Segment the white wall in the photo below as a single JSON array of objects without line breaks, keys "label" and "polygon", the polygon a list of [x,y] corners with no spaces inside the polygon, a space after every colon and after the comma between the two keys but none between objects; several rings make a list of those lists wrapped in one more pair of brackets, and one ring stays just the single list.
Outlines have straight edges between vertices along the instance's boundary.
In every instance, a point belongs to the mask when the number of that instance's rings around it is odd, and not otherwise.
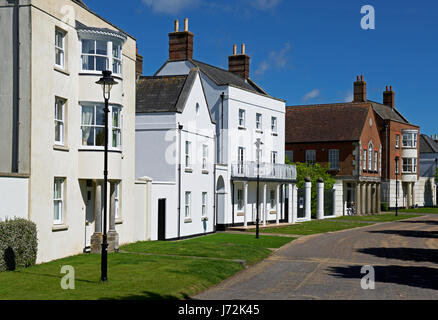
[{"label": "white wall", "polygon": [[0,221],[9,218],[15,218],[13,217],[28,219],[28,197],[29,189],[28,191],[29,182],[29,178],[9,177],[0,177]]}]

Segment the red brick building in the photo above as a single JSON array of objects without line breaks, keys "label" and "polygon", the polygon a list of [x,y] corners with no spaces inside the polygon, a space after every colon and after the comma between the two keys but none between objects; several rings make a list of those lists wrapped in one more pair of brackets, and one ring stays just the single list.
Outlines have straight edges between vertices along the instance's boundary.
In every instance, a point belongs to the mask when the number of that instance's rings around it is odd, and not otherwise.
[{"label": "red brick building", "polygon": [[395,207],[395,191],[396,170],[395,157],[399,155],[399,206],[412,206],[415,202],[415,184],[418,179],[418,137],[419,127],[409,123],[395,108],[394,92],[387,88],[383,95],[383,104],[367,100],[366,93],[366,82],[359,76],[354,84],[354,102],[318,105],[298,106],[287,107],[286,118],[286,155],[292,162],[316,162],[324,166],[329,166],[329,171],[337,180],[336,188],[343,190],[342,205],[347,208],[354,208],[356,213],[363,214],[380,212],[380,201],[388,202],[390,207]]}]

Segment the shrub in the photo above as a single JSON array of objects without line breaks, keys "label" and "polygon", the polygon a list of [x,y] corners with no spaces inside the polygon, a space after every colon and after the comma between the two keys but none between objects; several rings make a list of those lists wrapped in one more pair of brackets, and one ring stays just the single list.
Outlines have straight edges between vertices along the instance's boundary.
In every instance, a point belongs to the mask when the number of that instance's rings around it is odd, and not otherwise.
[{"label": "shrub", "polygon": [[36,261],[37,251],[37,232],[35,223],[21,218],[11,220],[7,220],[3,222],[0,221],[0,271],[10,270],[14,270],[19,267],[28,267],[34,265]]},{"label": "shrub", "polygon": [[389,206],[388,203],[384,202],[382,202],[381,205],[381,211],[386,212],[390,211],[389,210]]}]

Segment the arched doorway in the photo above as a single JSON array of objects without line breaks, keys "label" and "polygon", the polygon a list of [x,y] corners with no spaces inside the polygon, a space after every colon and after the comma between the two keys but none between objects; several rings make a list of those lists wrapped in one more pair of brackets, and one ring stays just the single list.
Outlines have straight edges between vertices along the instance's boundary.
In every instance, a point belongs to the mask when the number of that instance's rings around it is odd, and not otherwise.
[{"label": "arched doorway", "polygon": [[225,221],[225,199],[226,193],[225,188],[225,184],[224,180],[222,176],[219,176],[216,185],[216,219],[215,224],[217,225],[219,221]]}]

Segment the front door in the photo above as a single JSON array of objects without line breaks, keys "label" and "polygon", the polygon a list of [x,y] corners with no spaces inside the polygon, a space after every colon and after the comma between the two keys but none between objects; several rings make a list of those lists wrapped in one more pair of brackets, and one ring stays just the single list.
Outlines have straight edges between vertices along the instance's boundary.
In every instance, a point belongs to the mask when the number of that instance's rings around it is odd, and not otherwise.
[{"label": "front door", "polygon": [[158,202],[158,240],[161,241],[165,240],[165,226],[166,206],[166,199],[159,199]]}]

